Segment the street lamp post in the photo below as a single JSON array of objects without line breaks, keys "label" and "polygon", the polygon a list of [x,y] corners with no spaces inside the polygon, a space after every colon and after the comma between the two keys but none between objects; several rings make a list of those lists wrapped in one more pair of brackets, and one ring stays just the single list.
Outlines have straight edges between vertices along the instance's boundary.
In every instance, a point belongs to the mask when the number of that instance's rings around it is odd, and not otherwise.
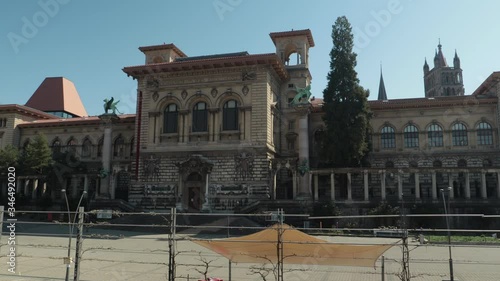
[{"label": "street lamp post", "polygon": [[[450,281],[454,281],[453,268],[453,264],[451,246],[451,241],[450,228],[449,221],[448,212],[450,208],[450,198],[448,198],[448,205],[447,203],[446,205],[445,191],[444,189],[440,189],[442,196],[445,213],[446,222],[447,228],[448,243],[449,253],[449,263],[450,277]],[[448,187],[447,189],[448,193],[448,197],[449,197],[451,191],[452,193],[452,187]]]},{"label": "street lamp post", "polygon": [[[76,220],[76,213],[73,222],[71,222],[71,218],[70,213],[71,215],[69,203],[66,191],[67,190],[63,189],[61,190],[64,195],[66,203],[67,208],[68,218],[69,235],[68,252],[67,257],[65,263],[67,264],[66,271],[65,281],[69,281],[69,273],[72,259],[71,258],[71,243],[73,232],[73,225],[75,224]],[[84,190],[80,198],[76,209],[78,210],[82,201],[83,198],[87,192],[85,191]]]}]

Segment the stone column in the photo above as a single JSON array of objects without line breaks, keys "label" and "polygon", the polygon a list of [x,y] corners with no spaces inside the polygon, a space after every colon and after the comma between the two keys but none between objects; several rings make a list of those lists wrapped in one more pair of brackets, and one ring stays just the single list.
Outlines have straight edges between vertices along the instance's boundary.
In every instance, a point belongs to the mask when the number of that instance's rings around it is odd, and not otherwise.
[{"label": "stone column", "polygon": [[363,173],[364,179],[364,199],[365,201],[369,201],[369,194],[368,171],[366,170],[365,169]]},{"label": "stone column", "polygon": [[71,178],[71,198],[76,199],[78,196],[78,177],[74,176],[72,177]]},{"label": "stone column", "polygon": [[270,199],[275,200],[278,198],[276,198],[277,186],[277,174],[279,171],[279,169],[275,171],[273,171],[272,184],[272,198]]},{"label": "stone column", "polygon": [[352,185],[351,174],[349,171],[347,174],[347,200],[350,201],[352,200]]},{"label": "stone column", "polygon": [[29,179],[25,179],[24,182],[24,195],[27,196],[29,195],[29,185],[30,181]]},{"label": "stone column", "polygon": [[497,172],[497,189],[496,187],[497,191],[497,198],[500,199],[500,172]]},{"label": "stone column", "polygon": [[[308,116],[309,110],[300,112],[299,122],[299,133],[298,137],[299,147],[299,165],[305,164],[309,166],[309,143],[308,120]],[[311,198],[310,186],[309,173],[304,173],[306,174],[300,176],[299,192],[298,197],[303,200],[310,200]]]},{"label": "stone column", "polygon": [[481,195],[482,199],[487,199],[487,195],[486,182],[486,173],[483,169],[481,172]]},{"label": "stone column", "polygon": [[113,167],[111,170],[111,174],[109,175],[110,179],[109,188],[110,186],[110,197],[111,199],[115,199],[116,186],[116,182],[117,172],[116,173]]},{"label": "stone column", "polygon": [[384,170],[381,174],[381,198],[382,200],[386,200],[386,171]]},{"label": "stone column", "polygon": [[436,172],[432,172],[432,196],[433,200],[437,200],[437,187]]},{"label": "stone column", "polygon": [[292,176],[293,192],[293,198],[295,199],[297,195],[297,175],[296,171],[294,171],[292,172]]},{"label": "stone column", "polygon": [[15,190],[16,194],[20,194],[21,193],[22,181],[21,179],[17,178],[16,184],[16,188]]},{"label": "stone column", "polygon": [[206,173],[205,188],[204,202],[202,205],[202,211],[206,212],[210,212],[209,195],[209,173]]},{"label": "stone column", "polygon": [[402,177],[400,172],[399,171],[397,176],[398,186],[398,199],[401,200],[403,199],[403,188]]},{"label": "stone column", "polygon": [[332,201],[335,201],[335,178],[334,180],[335,174],[332,172],[330,175],[330,190],[331,188],[330,192],[331,196],[330,196]]},{"label": "stone column", "polygon": [[187,120],[187,113],[190,111],[186,110],[182,110],[178,112],[181,122],[179,128],[178,126],[179,142],[183,143],[187,142],[187,136],[189,129],[188,123]]},{"label": "stone column", "polygon": [[471,173],[467,172],[465,174],[465,197],[466,199],[470,199],[471,198],[470,181],[470,174]]},{"label": "stone column", "polygon": [[318,195],[319,189],[318,184],[318,179],[319,175],[318,174],[314,174],[314,200],[317,201],[319,200],[319,193]]},{"label": "stone column", "polygon": [[453,184],[453,174],[451,173],[449,173],[448,176],[449,185],[448,186],[452,188],[449,193],[449,198],[452,199],[454,198],[454,194],[455,192]]},{"label": "stone column", "polygon": [[104,127],[104,137],[102,151],[102,168],[107,175],[106,177],[101,179],[100,194],[97,195],[102,198],[110,198],[110,188],[111,168],[112,146],[112,125],[114,121],[119,120],[119,117],[115,114],[103,114],[98,117],[102,120]]},{"label": "stone column", "polygon": [[37,195],[38,181],[39,181],[38,179],[34,179],[32,183],[32,199],[35,200],[37,199]]},{"label": "stone column", "polygon": [[84,178],[84,191],[87,192],[87,197],[88,195],[88,175],[85,175]]},{"label": "stone column", "polygon": [[418,200],[420,200],[420,186],[419,177],[419,173],[414,173],[415,181],[415,198]]}]

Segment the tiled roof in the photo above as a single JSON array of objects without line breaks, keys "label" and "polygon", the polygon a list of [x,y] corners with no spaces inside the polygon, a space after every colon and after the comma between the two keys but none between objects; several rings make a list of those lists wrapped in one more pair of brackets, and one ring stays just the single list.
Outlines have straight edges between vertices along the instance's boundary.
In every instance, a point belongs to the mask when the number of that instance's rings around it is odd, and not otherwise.
[{"label": "tiled roof", "polygon": [[21,105],[13,104],[7,104],[3,105],[0,105],[0,112],[8,112],[12,111],[17,112],[21,114],[32,116],[37,118],[46,119],[54,119],[59,118],[51,114],[46,113],[42,111],[25,106]]},{"label": "tiled roof", "polygon": [[47,77],[40,85],[31,97],[26,104],[26,106],[43,111],[47,112],[49,111],[64,112],[70,113],[77,116],[88,116],[88,115],[82,103],[79,95],[73,83],[69,80],[63,77]]},{"label": "tiled roof", "polygon": [[[87,117],[65,118],[60,118],[48,120],[37,120],[25,123],[18,125],[22,128],[41,127],[49,127],[70,126],[81,125],[100,124],[101,122],[99,116],[91,116]],[[136,114],[123,114],[118,116],[120,119],[116,122],[121,123],[131,123],[135,122],[135,118]]]},{"label": "tiled roof", "polygon": [[490,92],[494,92],[491,94],[496,94],[496,89],[492,87],[494,87],[498,84],[500,83],[500,71],[496,71],[498,72],[494,72],[479,86],[472,94],[473,96],[486,95],[490,94]]},{"label": "tiled roof", "polygon": [[314,47],[315,45],[310,29],[305,29],[303,30],[295,30],[282,32],[278,32],[270,33],[270,36],[273,41],[273,43],[277,43],[275,41],[276,38],[285,37],[300,36],[304,35],[307,36],[310,47]]},{"label": "tiled roof", "polygon": [[167,62],[135,66],[131,66],[123,68],[124,72],[131,76],[141,75],[153,73],[197,70],[214,69],[218,68],[239,66],[256,65],[271,65],[278,75],[283,79],[288,79],[289,75],[283,64],[279,58],[275,53],[267,53],[269,54],[245,55],[240,55],[223,57],[209,58],[200,58],[195,60],[181,61]]},{"label": "tiled roof", "polygon": [[397,99],[381,101],[379,100],[374,100],[368,101],[371,108],[374,109],[383,109],[406,108],[418,108],[439,107],[462,106],[470,105],[475,104],[493,104],[497,103],[497,98],[478,98],[474,96],[469,95],[467,96],[454,96],[446,97],[424,98],[419,98]]}]

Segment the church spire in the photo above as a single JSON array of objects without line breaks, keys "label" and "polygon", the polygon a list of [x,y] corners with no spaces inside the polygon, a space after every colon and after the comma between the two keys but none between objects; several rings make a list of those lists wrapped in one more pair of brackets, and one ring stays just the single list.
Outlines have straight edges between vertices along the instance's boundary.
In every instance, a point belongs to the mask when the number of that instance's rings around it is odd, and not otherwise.
[{"label": "church spire", "polygon": [[460,60],[457,54],[456,48],[455,50],[455,54],[453,62],[455,70],[456,69],[460,69]]},{"label": "church spire", "polygon": [[385,86],[382,73],[382,64],[380,67],[380,80],[379,85],[378,100],[388,100],[387,97]]}]

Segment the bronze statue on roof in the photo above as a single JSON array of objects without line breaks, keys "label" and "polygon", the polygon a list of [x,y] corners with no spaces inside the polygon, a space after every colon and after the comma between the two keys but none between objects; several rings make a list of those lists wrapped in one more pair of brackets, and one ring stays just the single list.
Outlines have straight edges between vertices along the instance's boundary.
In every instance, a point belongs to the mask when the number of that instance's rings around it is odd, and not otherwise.
[{"label": "bronze statue on roof", "polygon": [[105,114],[109,114],[108,111],[110,110],[113,112],[110,114],[115,114],[115,116],[117,111],[119,114],[123,114],[117,109],[116,105],[120,102],[119,101],[118,99],[115,103],[113,97],[110,97],[112,98],[108,100],[107,98],[103,100],[104,102],[104,106]]}]

